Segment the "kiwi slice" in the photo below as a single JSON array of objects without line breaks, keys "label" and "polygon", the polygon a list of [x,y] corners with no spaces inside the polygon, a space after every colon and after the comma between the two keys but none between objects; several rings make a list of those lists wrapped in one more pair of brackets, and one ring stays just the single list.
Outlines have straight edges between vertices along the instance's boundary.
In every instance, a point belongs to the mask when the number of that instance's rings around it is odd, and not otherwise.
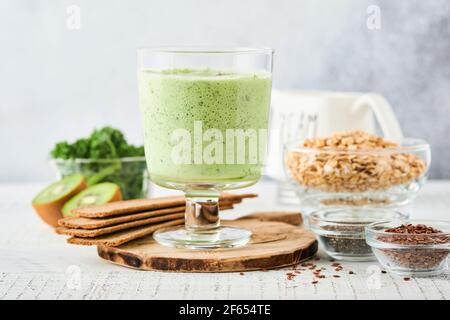
[{"label": "kiwi slice", "polygon": [[109,182],[104,182],[92,186],[84,190],[75,196],[65,203],[62,210],[64,217],[71,217],[76,216],[70,212],[76,208],[84,207],[94,205],[98,205],[116,201],[122,200],[122,197],[120,187],[116,184]]},{"label": "kiwi slice", "polygon": [[58,226],[58,221],[62,216],[62,209],[67,200],[68,200],[87,187],[86,180],[82,175],[73,175],[62,178],[60,181],[55,182],[48,186],[36,195],[32,202],[33,207],[44,222],[54,227]]}]

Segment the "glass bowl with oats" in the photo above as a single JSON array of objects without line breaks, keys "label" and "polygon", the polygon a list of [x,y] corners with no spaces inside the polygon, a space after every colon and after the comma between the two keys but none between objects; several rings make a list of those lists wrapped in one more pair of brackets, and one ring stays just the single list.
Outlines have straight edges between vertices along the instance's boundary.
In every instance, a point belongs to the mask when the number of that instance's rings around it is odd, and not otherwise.
[{"label": "glass bowl with oats", "polygon": [[294,141],[285,145],[284,157],[285,171],[297,192],[302,206],[306,211],[310,208],[333,207],[386,207],[406,205],[412,201],[426,181],[428,174],[431,158],[430,145],[423,140],[411,138],[405,138],[393,141],[361,131],[338,132],[329,137],[306,139],[302,142]]}]

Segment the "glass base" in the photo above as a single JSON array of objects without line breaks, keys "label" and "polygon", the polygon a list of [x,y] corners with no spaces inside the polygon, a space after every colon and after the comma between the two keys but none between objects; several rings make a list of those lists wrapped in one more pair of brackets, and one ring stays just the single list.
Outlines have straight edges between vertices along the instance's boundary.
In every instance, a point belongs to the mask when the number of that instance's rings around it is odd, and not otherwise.
[{"label": "glass base", "polygon": [[248,243],[251,237],[252,233],[245,229],[229,227],[221,227],[210,232],[195,232],[189,231],[184,227],[174,227],[162,229],[157,231],[153,234],[153,238],[162,245],[179,248],[200,249],[227,248],[242,246]]},{"label": "glass base", "polygon": [[372,254],[366,254],[356,255],[346,254],[334,253],[326,252],[328,255],[334,259],[343,261],[356,262],[361,262],[372,261],[376,260],[375,256]]},{"label": "glass base", "polygon": [[302,208],[307,214],[320,208],[338,207],[379,208],[395,208],[407,206],[414,200],[424,182],[413,181],[414,182],[384,190],[357,192],[328,192],[314,189],[310,189],[301,187],[297,187],[296,191]]},{"label": "glass base", "polygon": [[439,275],[445,272],[445,268],[444,267],[440,267],[435,269],[422,270],[418,270],[399,268],[391,268],[388,266],[384,266],[386,270],[392,273],[396,274],[400,276],[423,277],[431,277]]}]

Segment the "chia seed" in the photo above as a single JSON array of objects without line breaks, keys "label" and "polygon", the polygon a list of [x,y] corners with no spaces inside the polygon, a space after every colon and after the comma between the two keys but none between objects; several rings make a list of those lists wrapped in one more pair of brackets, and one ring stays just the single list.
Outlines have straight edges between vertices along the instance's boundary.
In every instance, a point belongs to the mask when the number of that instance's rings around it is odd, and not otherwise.
[{"label": "chia seed", "polygon": [[[366,243],[365,239],[362,235],[358,237],[358,233],[360,233],[363,231],[363,227],[355,226],[330,226],[321,227],[327,231],[337,231],[337,233],[343,233],[341,234],[329,234],[319,235],[319,239],[324,246],[326,251],[340,255],[356,256],[365,255],[371,255],[372,251],[371,247]],[[353,235],[349,233],[354,233]]]}]

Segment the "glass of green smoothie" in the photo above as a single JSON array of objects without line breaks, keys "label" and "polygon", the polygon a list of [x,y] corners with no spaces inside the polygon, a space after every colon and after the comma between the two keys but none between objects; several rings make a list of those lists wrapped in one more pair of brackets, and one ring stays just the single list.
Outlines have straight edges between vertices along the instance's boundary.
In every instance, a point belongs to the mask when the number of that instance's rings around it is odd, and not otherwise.
[{"label": "glass of green smoothie", "polygon": [[221,248],[244,245],[251,239],[251,232],[244,229],[220,226],[218,200],[220,192],[254,185],[260,179],[266,148],[268,119],[271,93],[273,50],[266,48],[181,48],[146,48],[138,50],[138,71],[139,95],[146,159],[152,182],[164,187],[184,191],[186,198],[185,226],[160,230],[154,234],[154,239],[164,245],[196,249]]}]

